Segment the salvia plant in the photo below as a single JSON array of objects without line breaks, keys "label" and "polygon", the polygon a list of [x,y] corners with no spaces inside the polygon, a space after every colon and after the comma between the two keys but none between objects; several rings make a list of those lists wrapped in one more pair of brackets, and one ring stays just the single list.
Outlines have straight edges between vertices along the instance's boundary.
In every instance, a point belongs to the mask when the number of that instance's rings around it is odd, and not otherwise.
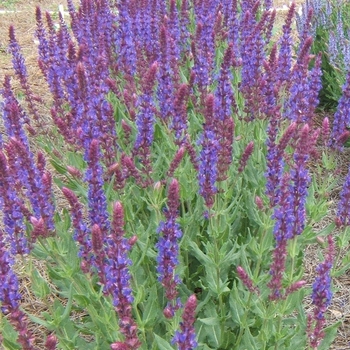
[{"label": "salvia plant", "polygon": [[311,21],[313,41],[312,52],[316,54],[322,53],[322,88],[320,92],[320,107],[327,110],[335,110],[342,95],[342,88],[345,83],[345,79],[350,67],[350,29],[349,25],[350,13],[349,1],[337,1],[312,0],[306,2],[302,7],[302,13],[298,16],[297,25],[300,34],[300,28],[305,21],[308,11],[313,11],[312,21]]},{"label": "salvia plant", "polygon": [[[77,8],[68,0],[69,20],[59,13],[58,22],[37,7],[38,66],[44,77],[52,99],[43,101],[33,93],[15,29],[10,27],[9,43],[15,78],[19,81],[22,99],[17,96],[9,76],[2,77],[1,106],[4,131],[0,140],[0,202],[3,222],[0,232],[0,262],[1,342],[5,349],[182,349],[328,349],[335,337],[339,323],[329,324],[327,310],[332,300],[332,277],[342,275],[349,267],[349,257],[337,254],[349,243],[350,174],[346,178],[340,196],[336,222],[317,230],[330,205],[329,194],[339,183],[336,174],[335,156],[348,136],[349,80],[345,86],[333,126],[326,117],[319,129],[315,120],[321,86],[322,57],[311,53],[313,43],[312,10],[300,25],[300,44],[295,52],[291,35],[296,6],[291,3],[279,40],[272,42],[275,14],[270,1],[233,1],[82,0]],[[30,292],[46,306],[43,312],[32,314],[22,307],[21,278],[16,272],[21,265],[30,281]],[[312,280],[304,278],[305,248],[312,243],[319,247],[319,261]],[[34,336],[34,328],[41,329],[42,339]]]}]

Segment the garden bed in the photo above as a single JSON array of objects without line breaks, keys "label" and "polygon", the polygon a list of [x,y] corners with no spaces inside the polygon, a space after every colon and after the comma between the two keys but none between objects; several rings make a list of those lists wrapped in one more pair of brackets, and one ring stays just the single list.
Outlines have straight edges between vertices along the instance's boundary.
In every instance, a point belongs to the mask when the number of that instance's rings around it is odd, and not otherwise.
[{"label": "garden bed", "polygon": [[[37,65],[37,44],[34,37],[35,27],[35,7],[38,2],[22,0],[9,2],[4,6],[0,5],[0,19],[1,23],[0,30],[0,77],[3,81],[4,74],[8,74],[12,75],[11,58],[7,49],[8,37],[8,28],[12,23],[15,27],[16,35],[21,46],[25,57],[31,84],[34,92],[49,104],[51,96],[48,92],[47,86]],[[349,293],[350,285],[350,280],[346,273],[340,277],[333,280],[334,291],[334,295],[332,303],[329,309],[329,318],[331,323],[335,321],[342,320],[342,325],[340,328],[332,349],[349,349],[350,339],[350,297]],[[16,266],[21,282],[21,292],[23,296],[23,308],[30,313],[40,315],[45,308],[45,304],[40,301],[30,292],[30,280],[25,276],[26,270],[19,259]],[[317,252],[314,247],[310,247],[305,264],[305,278],[310,285],[313,279],[316,263],[318,261]],[[333,221],[335,216],[339,190],[336,190],[330,194],[330,200],[334,202],[330,207],[329,214],[324,219],[324,226]],[[57,17],[58,5],[62,4],[62,1],[50,0],[39,1],[38,5],[44,10],[51,11]],[[348,162],[349,152],[347,151],[339,157],[339,164],[344,165],[338,170],[345,176],[348,169]],[[39,348],[43,343],[43,338],[42,329],[35,324],[31,324],[31,328],[37,339]],[[277,23],[283,23],[283,17],[286,13],[283,1],[278,1],[275,5],[280,9],[277,16]],[[43,113],[49,116],[49,110],[47,106],[43,105]],[[319,123],[323,119],[324,115],[320,113],[320,118],[314,122]],[[45,276],[45,268],[38,266],[38,267]],[[47,118],[46,123],[50,124],[50,118]]]}]

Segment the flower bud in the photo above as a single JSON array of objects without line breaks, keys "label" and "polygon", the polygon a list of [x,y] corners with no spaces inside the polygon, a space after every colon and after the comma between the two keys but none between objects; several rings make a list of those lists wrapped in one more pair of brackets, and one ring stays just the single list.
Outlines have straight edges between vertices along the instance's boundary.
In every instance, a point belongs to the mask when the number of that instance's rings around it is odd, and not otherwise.
[{"label": "flower bud", "polygon": [[259,210],[263,210],[264,206],[262,199],[258,196],[256,196],[255,199],[255,203],[257,206]]},{"label": "flower bud", "polygon": [[132,246],[137,242],[138,238],[135,234],[134,236],[132,236],[128,241],[128,243],[131,247]]},{"label": "flower bud", "polygon": [[77,178],[82,178],[82,175],[80,171],[76,168],[72,166],[69,166],[69,164],[66,168],[69,174]]}]

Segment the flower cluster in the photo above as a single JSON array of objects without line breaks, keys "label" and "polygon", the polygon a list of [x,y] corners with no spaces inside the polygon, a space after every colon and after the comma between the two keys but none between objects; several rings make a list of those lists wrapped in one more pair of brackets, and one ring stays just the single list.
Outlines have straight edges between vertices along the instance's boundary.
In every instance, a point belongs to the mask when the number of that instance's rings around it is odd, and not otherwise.
[{"label": "flower cluster", "polygon": [[173,343],[177,344],[179,350],[191,350],[197,347],[197,343],[195,339],[196,336],[194,327],[195,317],[195,312],[197,304],[197,299],[195,295],[191,295],[188,299],[184,307],[184,310],[182,316],[182,322],[180,323],[180,327],[181,331],[177,331],[173,339]]},{"label": "flower cluster", "polygon": [[[271,290],[270,299],[275,300],[283,297],[282,290],[282,279],[285,268],[287,252],[287,243],[296,236],[301,234],[305,226],[306,218],[306,204],[307,190],[310,180],[307,167],[307,162],[314,147],[318,134],[314,135],[310,133],[310,128],[306,123],[299,132],[294,133],[294,141],[296,141],[294,156],[294,164],[290,164],[291,168],[289,172],[283,172],[281,167],[281,175],[279,187],[273,199],[275,205],[273,217],[275,220],[274,233],[276,241],[270,272],[272,276],[268,286]],[[281,144],[288,140],[282,137]],[[295,130],[295,123],[294,126],[292,130]]]},{"label": "flower cluster", "polygon": [[214,95],[208,95],[206,101],[206,122],[204,126],[204,130],[199,141],[201,146],[200,159],[200,164],[198,174],[198,181],[200,186],[200,190],[199,192],[204,199],[205,203],[208,208],[212,207],[214,203],[214,196],[217,192],[216,184],[218,173],[217,167],[218,163],[218,154],[220,146],[214,118],[217,119],[214,115]]},{"label": "flower cluster", "polygon": [[105,267],[106,280],[105,291],[113,296],[113,304],[118,315],[119,319],[120,330],[125,338],[125,349],[136,349],[141,345],[137,335],[137,326],[133,318],[132,311],[132,306],[133,298],[130,283],[130,277],[129,266],[131,262],[127,255],[131,247],[136,241],[135,237],[128,240],[124,237],[124,211],[121,202],[115,202],[113,209],[113,219],[110,233],[107,238],[107,247],[106,249],[107,263]]},{"label": "flower cluster", "polygon": [[334,259],[334,242],[332,236],[328,235],[328,246],[324,262],[317,266],[316,270],[317,276],[313,286],[312,301],[314,308],[312,314],[308,315],[308,331],[309,343],[312,348],[317,348],[324,337],[324,333],[323,328],[325,324],[325,312],[330,304],[332,299],[331,284],[331,271]]},{"label": "flower cluster", "polygon": [[158,250],[157,265],[157,271],[159,275],[159,280],[164,288],[168,304],[164,311],[165,316],[169,318],[174,317],[174,313],[181,305],[180,301],[176,299],[178,294],[177,285],[181,283],[181,278],[174,272],[178,264],[178,257],[179,253],[178,240],[183,236],[179,224],[175,222],[178,216],[179,198],[179,185],[177,180],[173,179],[170,184],[168,194],[168,208],[165,210],[166,222],[161,222],[158,228],[158,233],[161,235],[156,246]]},{"label": "flower cluster", "polygon": [[21,345],[23,349],[31,350],[35,348],[33,344],[34,340],[32,333],[28,330],[28,326],[25,314],[19,308],[21,297],[19,293],[19,282],[17,277],[13,270],[13,258],[7,250],[5,242],[5,238],[6,236],[4,231],[0,229],[0,276],[1,280],[0,289],[0,301],[2,314],[9,315],[9,320],[19,334],[18,341]]}]

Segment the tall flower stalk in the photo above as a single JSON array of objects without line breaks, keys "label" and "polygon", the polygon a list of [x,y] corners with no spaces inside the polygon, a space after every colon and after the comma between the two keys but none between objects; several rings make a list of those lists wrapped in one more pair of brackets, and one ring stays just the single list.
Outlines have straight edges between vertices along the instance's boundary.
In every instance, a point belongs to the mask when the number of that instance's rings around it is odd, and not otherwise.
[{"label": "tall flower stalk", "polygon": [[180,301],[177,299],[178,295],[177,286],[181,283],[181,279],[176,273],[176,268],[178,264],[179,249],[178,242],[182,235],[182,232],[179,225],[176,221],[178,216],[179,198],[179,185],[177,179],[172,179],[168,192],[168,206],[164,211],[165,213],[166,221],[162,221],[159,225],[158,232],[161,235],[156,246],[158,250],[157,265],[158,279],[165,289],[165,293],[168,303],[164,311],[165,316],[169,318],[173,317],[175,312],[181,305]]},{"label": "tall flower stalk", "polygon": [[[132,311],[132,304],[134,300],[132,293],[130,281],[131,277],[129,270],[129,265],[131,265],[131,261],[128,257],[127,254],[131,247],[136,241],[135,237],[129,240],[124,237],[124,210],[121,202],[115,202],[113,209],[113,219],[110,233],[107,238],[107,246],[106,251],[107,259],[107,263],[105,267],[106,279],[105,291],[111,295],[113,299],[113,304],[118,315],[120,330],[125,338],[124,343],[125,349],[129,350],[138,349],[141,345],[140,341],[137,334],[138,328],[133,318]],[[111,345],[112,349],[116,348],[118,342]]]},{"label": "tall flower stalk", "polygon": [[184,310],[182,316],[182,322],[180,322],[180,331],[176,331],[175,335],[172,342],[177,344],[179,350],[191,350],[197,348],[197,343],[195,339],[196,337],[194,326],[195,319],[195,312],[197,304],[197,298],[193,293],[188,299],[184,307]]},{"label": "tall flower stalk", "polygon": [[331,302],[332,297],[331,284],[331,272],[333,265],[335,251],[333,238],[330,234],[327,239],[328,241],[328,246],[325,258],[323,262],[317,266],[316,270],[317,276],[312,288],[313,289],[312,296],[312,303],[314,307],[313,311],[308,316],[308,335],[311,348],[315,349],[319,346],[325,335],[323,328],[324,328],[326,322],[325,313]]}]

